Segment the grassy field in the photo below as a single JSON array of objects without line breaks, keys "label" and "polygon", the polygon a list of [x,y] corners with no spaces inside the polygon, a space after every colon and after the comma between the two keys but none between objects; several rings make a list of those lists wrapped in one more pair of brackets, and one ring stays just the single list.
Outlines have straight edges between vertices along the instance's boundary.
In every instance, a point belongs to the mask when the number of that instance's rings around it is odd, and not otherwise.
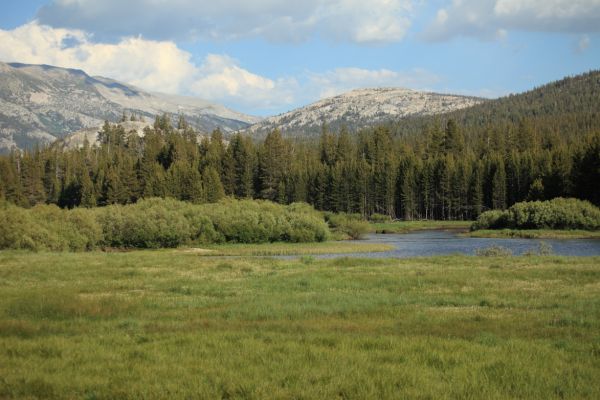
[{"label": "grassy field", "polygon": [[225,259],[165,250],[122,253],[44,253],[0,252],[0,398],[167,399],[212,398],[235,399],[362,399],[417,398],[423,399],[600,398],[600,258],[528,257],[489,258],[460,256],[403,260],[314,259],[280,260],[265,258]]},{"label": "grassy field", "polygon": [[370,226],[373,233],[405,233],[413,231],[422,230],[449,229],[461,229],[468,230],[473,222],[471,221],[439,221],[430,220],[426,221],[399,221],[379,223],[371,223]]},{"label": "grassy field", "polygon": [[229,244],[211,245],[201,249],[185,249],[176,251],[193,252],[199,254],[211,256],[276,256],[299,255],[338,254],[374,252],[382,252],[394,249],[394,246],[384,244],[372,243],[362,243],[354,241],[327,241],[329,242],[306,243],[287,243],[283,242],[258,244]]},{"label": "grassy field", "polygon": [[495,238],[527,238],[550,239],[600,239],[600,231],[572,230],[541,230],[543,229],[526,230],[500,229],[502,230],[479,230],[466,233],[464,234],[470,237]]}]

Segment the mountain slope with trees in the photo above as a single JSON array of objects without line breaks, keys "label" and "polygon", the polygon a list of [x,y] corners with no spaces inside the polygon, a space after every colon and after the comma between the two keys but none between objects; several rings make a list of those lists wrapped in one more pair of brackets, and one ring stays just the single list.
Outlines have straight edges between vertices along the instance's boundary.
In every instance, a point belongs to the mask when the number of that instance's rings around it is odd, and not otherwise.
[{"label": "mountain slope with trees", "polygon": [[[576,197],[600,206],[600,122],[598,118],[599,97],[591,96],[597,89],[597,73],[591,73],[546,86],[524,94],[503,99],[441,117],[420,120],[421,127],[412,134],[402,125],[382,125],[352,134],[344,127],[333,131],[324,126],[317,140],[297,140],[286,138],[276,129],[268,133],[264,140],[258,141],[238,132],[226,143],[219,129],[199,143],[197,132],[188,125],[173,127],[168,116],[158,117],[142,137],[117,125],[105,124],[96,147],[86,143],[82,148],[66,151],[58,146],[0,157],[0,198],[28,208],[40,203],[54,203],[64,207],[86,207],[133,203],[142,198],[169,197],[197,203],[214,202],[226,196],[265,199],[280,203],[306,202],[321,210],[369,215],[377,213],[396,218],[458,220],[475,219],[485,210],[506,208],[524,200],[547,200],[559,197]],[[477,110],[482,110],[480,122],[476,122]]]},{"label": "mountain slope with trees", "polygon": [[471,107],[435,116],[417,116],[404,118],[387,126],[397,135],[420,134],[432,126],[443,124],[452,119],[458,123],[467,139],[488,140],[493,141],[495,137],[517,136],[523,134],[543,140],[558,136],[574,138],[597,131],[600,124],[600,71],[596,70],[550,83],[520,94],[511,95],[479,104]]}]

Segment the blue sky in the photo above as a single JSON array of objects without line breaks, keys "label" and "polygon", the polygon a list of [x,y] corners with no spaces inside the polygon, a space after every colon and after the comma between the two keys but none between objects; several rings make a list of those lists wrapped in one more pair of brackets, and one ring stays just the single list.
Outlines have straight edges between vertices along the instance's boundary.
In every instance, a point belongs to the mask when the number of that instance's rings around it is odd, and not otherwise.
[{"label": "blue sky", "polygon": [[566,76],[600,68],[600,0],[306,0],[298,4],[283,0],[223,0],[219,2],[200,0],[131,0],[126,2],[114,0],[36,0],[15,2],[3,0],[0,18],[0,60],[48,64],[82,69],[91,74],[105,76],[133,84],[148,90],[201,97],[249,114],[272,115],[355,88],[389,86],[492,97],[523,91]]}]

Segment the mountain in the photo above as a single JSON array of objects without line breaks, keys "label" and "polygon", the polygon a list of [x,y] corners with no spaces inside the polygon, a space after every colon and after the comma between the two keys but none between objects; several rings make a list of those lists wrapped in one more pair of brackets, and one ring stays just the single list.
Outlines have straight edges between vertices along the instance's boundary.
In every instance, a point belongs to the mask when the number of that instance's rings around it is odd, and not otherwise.
[{"label": "mountain", "polygon": [[432,115],[469,107],[484,102],[482,98],[422,92],[399,88],[379,88],[375,89],[359,89],[333,97],[324,99],[304,107],[279,115],[267,118],[244,130],[254,136],[260,137],[278,127],[285,136],[313,136],[319,133],[323,124],[328,124],[332,129],[345,125],[350,129],[356,130],[365,127],[400,119],[408,116],[423,115]]},{"label": "mountain", "polygon": [[466,108],[435,116],[412,116],[395,121],[390,127],[396,133],[419,135],[433,125],[452,119],[458,123],[467,137],[473,137],[489,131],[495,134],[503,134],[512,129],[519,129],[519,124],[526,121],[527,129],[533,130],[541,138],[548,138],[556,135],[568,137],[572,140],[600,130],[600,69],[549,83],[522,93],[505,96]]},{"label": "mountain", "polygon": [[81,70],[61,68],[47,65],[32,65],[0,62],[0,151],[14,147],[25,148],[40,143],[50,143],[69,134],[86,128],[95,129],[101,127],[105,120],[118,121],[124,113],[142,116],[151,124],[157,114],[183,114],[189,124],[201,131],[209,132],[218,127],[227,132],[239,130],[259,121],[260,119],[233,111],[222,106],[195,98],[146,92],[136,87],[103,77],[91,77]]}]

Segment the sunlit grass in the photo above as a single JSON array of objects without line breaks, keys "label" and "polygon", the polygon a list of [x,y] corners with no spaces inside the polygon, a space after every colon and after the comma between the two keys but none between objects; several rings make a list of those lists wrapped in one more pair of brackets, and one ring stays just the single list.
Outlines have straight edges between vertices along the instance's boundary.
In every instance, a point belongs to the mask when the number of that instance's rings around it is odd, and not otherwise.
[{"label": "sunlit grass", "polygon": [[198,254],[214,256],[275,256],[298,255],[338,254],[353,253],[380,252],[388,251],[394,249],[394,246],[385,244],[373,243],[364,243],[353,241],[333,241],[329,242],[307,243],[285,243],[281,242],[275,243],[253,244],[227,244],[213,245],[200,249],[182,249],[182,251],[195,252]]},{"label": "sunlit grass", "polygon": [[422,230],[451,229],[461,229],[468,230],[473,221],[438,221],[430,220],[428,221],[400,221],[377,223],[371,223],[370,226],[372,232],[379,233],[405,233],[413,231]]},{"label": "sunlit grass", "polygon": [[122,253],[44,253],[0,252],[0,398],[320,398],[544,398],[599,398],[600,388],[600,258],[538,257],[486,258],[459,256],[402,260],[341,258],[321,261],[307,256],[296,259],[202,257],[192,252],[165,250]]}]

